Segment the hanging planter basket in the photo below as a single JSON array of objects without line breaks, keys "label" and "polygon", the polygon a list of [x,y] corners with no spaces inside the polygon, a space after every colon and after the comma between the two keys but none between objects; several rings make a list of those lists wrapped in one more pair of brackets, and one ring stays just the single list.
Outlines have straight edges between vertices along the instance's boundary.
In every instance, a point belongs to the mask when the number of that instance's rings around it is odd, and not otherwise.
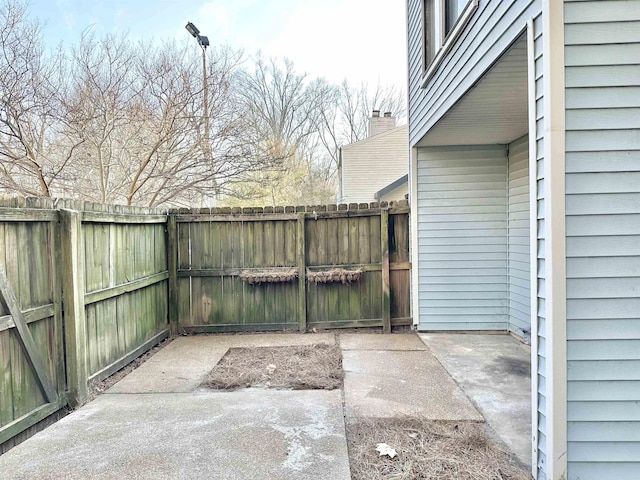
[{"label": "hanging planter basket", "polygon": [[254,285],[254,284],[269,283],[286,283],[298,278],[298,268],[271,268],[269,269],[264,269],[260,270],[256,269],[242,271],[239,278],[244,282]]},{"label": "hanging planter basket", "polygon": [[363,269],[348,270],[343,268],[335,268],[325,271],[319,271],[315,272],[307,270],[307,281],[314,284],[337,283],[348,284],[357,282],[364,272]]}]

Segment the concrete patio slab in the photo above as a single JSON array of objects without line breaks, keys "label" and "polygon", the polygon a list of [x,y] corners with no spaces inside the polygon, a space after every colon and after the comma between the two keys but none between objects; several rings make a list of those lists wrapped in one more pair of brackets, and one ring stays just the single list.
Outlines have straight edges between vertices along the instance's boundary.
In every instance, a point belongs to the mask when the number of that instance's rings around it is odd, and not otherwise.
[{"label": "concrete patio slab", "polygon": [[251,389],[235,392],[197,392],[185,394],[140,394],[104,395],[14,448],[0,457],[0,472],[3,480],[61,479],[72,480],[124,478],[135,479],[325,479],[348,480],[350,476],[340,391],[274,391]]},{"label": "concrete patio slab", "polygon": [[395,333],[391,335],[378,334],[352,333],[341,333],[339,336],[339,342],[342,350],[397,350],[401,351],[424,350],[428,349],[421,340],[415,333]]},{"label": "concrete patio slab", "polygon": [[122,393],[147,393],[156,392],[173,393],[194,391],[200,385],[206,376],[230,348],[239,347],[259,347],[307,345],[320,343],[335,344],[335,336],[332,332],[320,334],[264,334],[242,335],[203,335],[178,337],[111,388],[105,392],[109,394]]},{"label": "concrete patio slab", "polygon": [[[483,418],[437,360],[427,348],[415,351],[379,350],[370,350],[367,339],[362,340],[363,350],[343,350],[343,365],[345,372],[344,386],[346,414],[348,420],[352,421],[360,417],[385,418],[406,415],[419,415],[426,419],[443,420],[452,420],[483,421]],[[360,339],[352,339],[352,345],[356,344]]]},{"label": "concrete patio slab", "polygon": [[[349,479],[349,469],[344,420],[355,421],[363,417],[382,418],[416,414],[428,419],[451,421],[487,421],[493,433],[527,465],[530,446],[529,348],[508,335],[410,334],[326,334],[270,334],[189,336],[176,339],[100,397],[0,457],[0,479],[105,479],[109,478],[198,479],[211,478],[238,479]],[[342,349],[345,374],[344,391],[281,391],[252,389],[224,392],[199,388],[201,382],[230,347],[285,346],[335,342],[338,335]]]},{"label": "concrete patio slab", "polygon": [[530,370],[531,348],[509,335],[455,334],[419,334],[448,372],[480,411],[499,438],[518,458],[525,465],[531,465],[531,389]]}]

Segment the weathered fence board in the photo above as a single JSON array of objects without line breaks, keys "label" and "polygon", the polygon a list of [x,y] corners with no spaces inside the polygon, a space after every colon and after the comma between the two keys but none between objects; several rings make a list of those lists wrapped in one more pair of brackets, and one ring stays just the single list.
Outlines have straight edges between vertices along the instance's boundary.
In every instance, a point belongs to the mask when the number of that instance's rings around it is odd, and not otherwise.
[{"label": "weathered fence board", "polygon": [[[65,405],[65,383],[63,361],[61,302],[60,298],[61,286],[57,271],[57,213],[51,209],[52,203],[27,202],[15,199],[0,199],[0,268],[7,274],[1,276],[3,298],[0,307],[0,453],[12,446],[19,434]],[[24,215],[18,207],[26,207]]]},{"label": "weathered fence board", "polygon": [[[402,204],[389,210],[369,205],[360,209],[358,205],[315,207],[280,207],[285,213],[275,213],[277,209],[244,209],[234,214],[187,212],[174,212],[175,231],[168,234],[176,239],[178,255],[176,273],[177,329],[189,332],[339,328],[365,326],[397,326],[410,324],[409,299],[408,205]],[[308,283],[305,272],[327,271],[333,268],[363,271],[358,280],[351,283]],[[258,275],[279,268],[295,268],[298,272],[298,280],[277,283],[267,282],[250,284],[240,279],[242,272]]]},{"label": "weathered fence board", "polygon": [[240,280],[240,272],[249,269],[258,270],[273,266],[282,267],[296,267],[296,220],[269,219],[263,222],[209,221],[186,223],[179,216],[177,224],[178,263],[178,315],[180,327],[189,330],[193,327],[212,326],[218,331],[241,330],[268,330],[297,327],[298,326],[297,283],[250,285]]},{"label": "weathered fence board", "polygon": [[[167,288],[168,277],[165,225],[168,217],[158,210],[97,205],[70,200],[0,198],[0,267],[6,272],[7,282],[0,281],[5,298],[0,307],[0,454],[34,431],[40,424],[58,416],[57,412],[68,404],[77,405],[86,398],[89,381],[106,377],[143,353],[168,335],[167,314],[168,305]],[[8,288],[15,294],[15,301],[5,295]],[[63,283],[65,299],[64,318],[62,307]]]},{"label": "weathered fence board", "polygon": [[37,382],[40,392],[47,403],[52,403],[58,400],[57,392],[51,379],[52,373],[49,368],[46,368],[35,341],[34,337],[39,339],[41,337],[36,326],[32,327],[34,335],[28,326],[14,292],[5,273],[4,269],[0,268],[0,298],[2,302],[7,308],[13,320],[16,337],[28,364],[29,369]]},{"label": "weathered fence board", "polygon": [[89,380],[99,380],[119,369],[140,346],[158,341],[158,336],[168,336],[168,303],[167,290],[168,272],[165,227],[167,220],[166,216],[151,215],[148,219],[139,214],[129,215],[107,213],[83,212],[82,217],[82,235],[84,239],[84,297],[87,363],[87,373]]},{"label": "weathered fence board", "polygon": [[389,233],[390,291],[391,325],[410,324],[410,269],[409,238],[409,215],[389,214]]},{"label": "weathered fence board", "polygon": [[[309,295],[308,328],[324,328],[381,324],[381,304],[376,300],[381,298],[380,211],[368,216],[348,216],[350,212],[335,212],[336,218],[307,218],[306,225],[308,261],[307,268],[311,271],[327,270],[332,268],[359,269],[365,270],[357,282],[345,284],[335,283],[307,284]],[[373,250],[375,257],[370,256]],[[366,244],[365,248],[359,247]]]}]

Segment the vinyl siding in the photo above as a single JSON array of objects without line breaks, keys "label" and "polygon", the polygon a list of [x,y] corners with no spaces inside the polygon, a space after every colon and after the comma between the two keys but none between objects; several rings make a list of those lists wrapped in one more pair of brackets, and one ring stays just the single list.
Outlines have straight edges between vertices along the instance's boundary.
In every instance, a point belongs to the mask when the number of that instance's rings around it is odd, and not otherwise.
[{"label": "vinyl siding", "polygon": [[423,89],[422,30],[422,8],[423,0],[408,0],[408,37],[409,69],[408,76],[410,139],[410,145],[414,146],[426,133],[476,82],[495,62],[500,56],[518,37],[524,30],[528,19],[540,12],[541,4],[540,0],[480,0],[478,8],[442,63]]},{"label": "vinyl siding", "polygon": [[405,125],[343,147],[342,152],[342,168],[343,196],[338,202],[348,203],[372,202],[376,201],[374,197],[377,192],[404,175],[407,175],[409,168],[408,127]]},{"label": "vinyl siding", "polygon": [[405,196],[408,192],[408,183],[404,183],[398,187],[382,196],[380,199],[382,201],[387,201],[387,202],[404,200]]},{"label": "vinyl siding", "polygon": [[571,2],[565,1],[566,115],[567,346],[568,370],[568,480],[587,480],[607,478],[627,480],[640,478],[640,67],[640,1],[613,1]]},{"label": "vinyl siding", "polygon": [[431,147],[418,149],[417,179],[418,183],[417,205],[418,211],[419,283],[419,330],[506,330],[508,322],[507,267],[508,210],[507,205],[507,151],[505,146],[473,146],[469,147]]},{"label": "vinyl siding", "polygon": [[522,337],[531,330],[530,274],[530,264],[529,177],[529,148],[528,135],[511,143],[508,147],[508,242],[508,265],[509,311],[508,330]]},{"label": "vinyl siding", "polygon": [[546,329],[545,306],[545,260],[544,256],[545,234],[544,201],[544,110],[543,86],[544,78],[542,55],[543,49],[542,24],[542,16],[537,16],[534,20],[535,106],[536,132],[535,149],[536,153],[537,219],[537,256],[536,263],[538,287],[537,296],[537,332],[532,332],[532,335],[537,335],[537,360],[538,366],[537,377],[538,399],[538,409],[537,428],[535,418],[533,429],[537,429],[537,457],[538,479],[543,480],[547,478],[546,471],[546,434],[547,430],[546,419],[546,382],[547,378],[546,363]]}]

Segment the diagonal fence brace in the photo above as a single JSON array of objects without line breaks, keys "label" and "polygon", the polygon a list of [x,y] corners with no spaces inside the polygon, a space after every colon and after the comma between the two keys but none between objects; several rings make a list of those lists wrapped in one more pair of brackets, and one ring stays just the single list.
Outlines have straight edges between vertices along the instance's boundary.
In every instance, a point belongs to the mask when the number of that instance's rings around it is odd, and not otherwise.
[{"label": "diagonal fence brace", "polygon": [[18,303],[17,299],[9,282],[4,269],[0,267],[0,300],[5,304],[13,318],[17,333],[17,336],[22,347],[28,362],[34,371],[36,379],[48,403],[56,402],[58,398],[56,390],[53,386],[39,354],[37,347],[29,329],[27,323]]}]

